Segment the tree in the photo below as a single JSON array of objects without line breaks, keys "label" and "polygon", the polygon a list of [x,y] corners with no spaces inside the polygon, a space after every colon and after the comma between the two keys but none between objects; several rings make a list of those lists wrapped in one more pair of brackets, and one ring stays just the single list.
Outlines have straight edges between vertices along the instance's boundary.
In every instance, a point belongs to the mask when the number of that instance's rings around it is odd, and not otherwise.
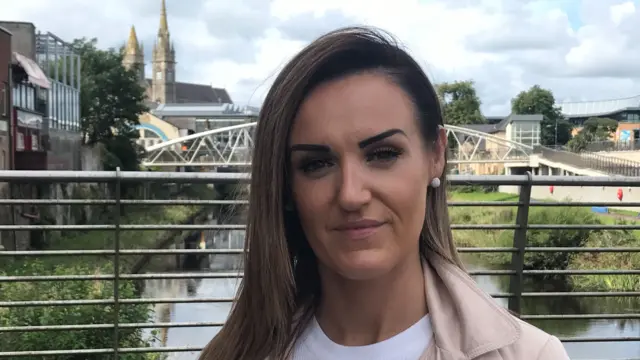
[{"label": "tree", "polygon": [[586,149],[589,143],[609,140],[612,134],[617,130],[618,123],[615,119],[592,117],[585,121],[583,127],[568,143],[569,149],[576,152]]},{"label": "tree", "polygon": [[572,125],[566,121],[560,111],[560,108],[555,105],[555,99],[551,91],[540,87],[539,85],[535,85],[528,90],[520,92],[511,102],[512,108],[512,113],[519,114],[540,114],[544,116],[541,125],[541,145],[565,145],[571,138]]},{"label": "tree", "polygon": [[135,126],[139,124],[138,116],[149,110],[144,103],[145,97],[145,90],[140,84],[135,71],[125,69],[122,65],[122,53],[113,49],[103,50],[97,48],[97,39],[88,40],[84,38],[75,40],[71,46],[81,57],[81,127],[85,144],[90,146],[101,144],[105,152],[103,159],[103,166],[105,170],[113,170],[117,167],[124,171],[134,171],[139,169],[139,160],[144,150],[136,144],[136,140],[139,136]]},{"label": "tree", "polygon": [[436,86],[436,90],[443,106],[444,123],[458,126],[472,124],[482,124],[486,123],[486,119],[482,115],[480,109],[481,102],[475,90],[473,81],[459,81],[451,83],[441,83]]}]

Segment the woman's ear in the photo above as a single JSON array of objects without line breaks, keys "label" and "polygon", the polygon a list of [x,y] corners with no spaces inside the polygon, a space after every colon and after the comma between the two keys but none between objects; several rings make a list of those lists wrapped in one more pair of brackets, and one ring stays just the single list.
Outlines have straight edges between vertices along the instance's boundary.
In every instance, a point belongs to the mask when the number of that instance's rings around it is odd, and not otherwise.
[{"label": "woman's ear", "polygon": [[433,151],[434,155],[432,165],[433,163],[432,174],[433,177],[441,177],[445,170],[446,156],[447,146],[448,144],[447,131],[443,126],[438,126],[438,136],[435,142]]}]

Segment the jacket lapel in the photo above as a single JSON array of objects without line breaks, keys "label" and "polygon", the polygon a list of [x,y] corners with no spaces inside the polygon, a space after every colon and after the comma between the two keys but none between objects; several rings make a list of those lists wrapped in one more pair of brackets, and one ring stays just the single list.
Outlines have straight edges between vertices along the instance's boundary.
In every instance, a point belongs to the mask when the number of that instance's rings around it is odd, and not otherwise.
[{"label": "jacket lapel", "polygon": [[487,294],[482,291],[471,278],[461,269],[437,255],[433,255],[423,266],[425,274],[425,283],[427,303],[434,330],[434,349],[428,349],[425,353],[425,359],[449,360],[458,359],[472,359],[486,353],[506,346],[513,343],[520,337],[521,331],[520,325],[517,320],[501,307]]}]

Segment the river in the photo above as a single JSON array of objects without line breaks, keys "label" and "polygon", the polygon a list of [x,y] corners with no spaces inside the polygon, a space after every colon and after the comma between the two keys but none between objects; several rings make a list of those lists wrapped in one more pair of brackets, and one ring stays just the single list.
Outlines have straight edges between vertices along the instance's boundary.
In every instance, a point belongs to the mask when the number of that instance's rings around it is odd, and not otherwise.
[{"label": "river", "polygon": [[[640,308],[637,302],[629,299],[593,298],[584,299],[560,298],[533,298],[524,300],[522,312],[526,314],[560,314],[637,313]],[[151,297],[169,297],[228,298],[235,294],[240,279],[205,279],[197,281],[189,280],[152,280],[147,282],[145,294]],[[544,321],[533,323],[546,331],[565,337],[630,337],[640,335],[640,320],[565,320],[561,321]],[[230,304],[218,304],[197,303],[187,304],[157,305],[156,322],[220,322],[225,320],[230,308]],[[640,359],[640,342],[625,342],[609,343],[600,343],[568,343],[564,345],[572,359]],[[165,346],[203,346],[216,334],[217,328],[175,328],[168,330]],[[507,292],[508,279],[504,277],[486,276],[476,276],[475,279],[482,289],[490,293]],[[190,360],[197,359],[197,353],[173,353],[168,359],[177,360]],[[542,284],[528,284],[526,291],[540,291]],[[544,291],[564,291],[546,283]],[[222,260],[218,256],[213,262],[212,268],[218,268]],[[506,307],[507,299],[496,299],[500,303]],[[482,269],[476,265],[471,265],[475,269]],[[233,239],[229,244],[237,242]]]}]

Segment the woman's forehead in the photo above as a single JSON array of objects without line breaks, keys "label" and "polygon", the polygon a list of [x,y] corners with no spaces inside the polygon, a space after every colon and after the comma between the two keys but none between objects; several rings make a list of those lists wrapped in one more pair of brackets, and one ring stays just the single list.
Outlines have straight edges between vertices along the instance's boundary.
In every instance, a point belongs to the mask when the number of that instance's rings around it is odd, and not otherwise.
[{"label": "woman's forehead", "polygon": [[412,101],[404,91],[384,75],[372,74],[359,74],[336,80],[323,84],[309,94],[294,120],[290,142],[310,141],[340,135],[347,135],[362,139],[395,128],[408,132],[415,126],[415,113]]}]

